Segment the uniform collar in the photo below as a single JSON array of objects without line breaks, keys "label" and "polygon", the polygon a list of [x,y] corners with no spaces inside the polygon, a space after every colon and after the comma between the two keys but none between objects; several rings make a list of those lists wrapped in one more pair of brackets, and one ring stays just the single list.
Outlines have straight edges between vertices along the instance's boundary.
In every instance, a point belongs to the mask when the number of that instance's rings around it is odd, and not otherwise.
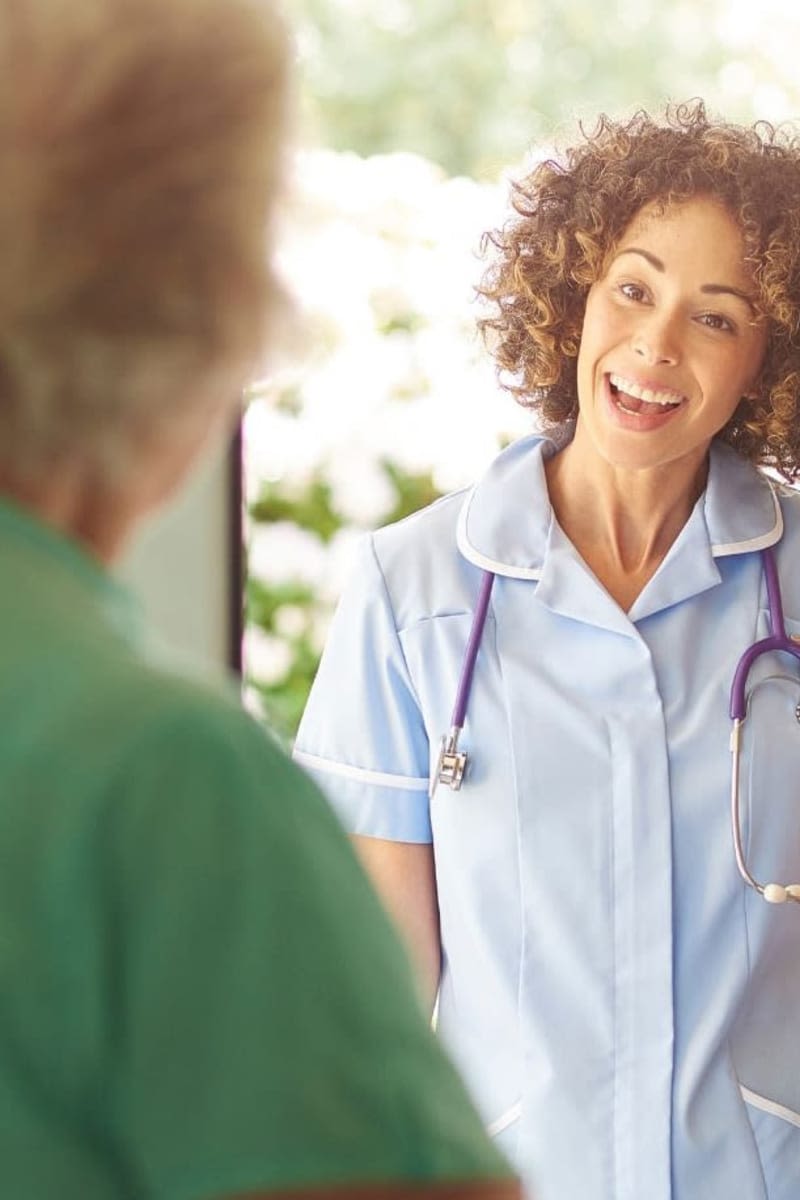
[{"label": "uniform collar", "polygon": [[[561,609],[560,596],[565,579],[562,567],[571,546],[554,520],[547,492],[544,463],[560,446],[554,439],[534,435],[516,441],[496,458],[486,473],[467,494],[461,510],[457,534],[457,546],[464,557],[481,568],[511,578],[541,581],[541,598],[546,602],[553,588],[553,607]],[[714,559],[762,549],[779,541],[784,527],[776,490],[765,476],[724,444],[714,442],[711,449],[708,482],[704,492],[657,575],[661,577],[654,589],[649,584],[628,616],[636,620],[661,607],[715,584],[720,578]],[[685,572],[690,557],[695,569],[687,576]]]}]

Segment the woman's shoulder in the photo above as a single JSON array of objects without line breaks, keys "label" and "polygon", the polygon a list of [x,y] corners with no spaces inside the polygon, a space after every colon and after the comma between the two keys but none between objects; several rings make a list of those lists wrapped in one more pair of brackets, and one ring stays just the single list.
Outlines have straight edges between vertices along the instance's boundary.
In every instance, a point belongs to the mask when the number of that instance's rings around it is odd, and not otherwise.
[{"label": "woman's shoulder", "polygon": [[448,494],[404,519],[379,529],[365,538],[353,572],[353,581],[359,589],[369,586],[366,581],[372,576],[375,586],[386,593],[398,628],[402,628],[433,615],[445,608],[465,609],[471,607],[478,571],[462,557],[456,541],[460,515],[470,489],[463,489]]},{"label": "woman's shoulder", "polygon": [[407,559],[446,554],[456,549],[456,533],[461,510],[471,489],[467,487],[449,493],[400,520],[379,528],[372,536],[375,551],[382,563],[389,563],[397,556]]},{"label": "woman's shoulder", "polygon": [[451,492],[433,503],[398,522],[383,527],[373,535],[375,550],[382,564],[390,566],[399,560],[404,568],[414,561],[428,564],[460,558],[464,554],[463,541],[458,535],[467,515],[477,511],[494,524],[512,525],[529,513],[536,494],[536,461],[540,456],[544,439],[537,435],[517,439],[499,453],[472,485]]},{"label": "woman's shoulder", "polygon": [[530,522],[538,475],[544,475],[536,466],[543,440],[539,437],[526,437],[517,440],[500,452],[474,484],[450,493],[413,514],[370,535],[362,552],[368,557],[355,566],[357,576],[377,568],[379,585],[386,588],[399,627],[436,614],[472,611],[484,569],[489,559],[473,546],[471,532],[487,531],[490,539]]}]

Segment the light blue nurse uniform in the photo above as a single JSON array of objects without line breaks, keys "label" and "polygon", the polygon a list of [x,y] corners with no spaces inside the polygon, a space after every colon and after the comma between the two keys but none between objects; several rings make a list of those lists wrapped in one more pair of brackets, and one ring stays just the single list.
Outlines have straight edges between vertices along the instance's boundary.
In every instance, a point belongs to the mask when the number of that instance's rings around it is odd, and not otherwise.
[{"label": "light blue nurse uniform", "polygon": [[[743,650],[768,632],[760,548],[774,545],[789,633],[800,633],[800,501],[721,445],[713,444],[707,487],[664,561],[627,614],[608,596],[559,527],[548,501],[543,463],[556,447],[546,439],[528,437],[502,452],[478,484],[368,538],[339,608],[296,744],[296,758],[312,771],[353,833],[434,845],[444,951],[438,1024],[489,1127],[539,1200],[798,1200],[800,1189],[800,906],[770,905],[743,884],[735,866],[729,816],[729,689]],[[800,683],[795,659],[769,655],[758,659],[752,680],[787,675],[759,686],[747,725],[742,771],[744,839],[751,869],[761,880],[800,881]],[[461,744],[472,760],[462,791],[440,787],[429,804],[428,775],[449,722],[482,569],[497,573]]]}]

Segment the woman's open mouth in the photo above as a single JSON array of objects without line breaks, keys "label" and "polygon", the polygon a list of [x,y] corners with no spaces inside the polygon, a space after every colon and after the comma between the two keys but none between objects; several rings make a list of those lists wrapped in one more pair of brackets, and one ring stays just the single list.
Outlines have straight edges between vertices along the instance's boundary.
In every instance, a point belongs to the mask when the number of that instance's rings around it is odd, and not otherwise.
[{"label": "woman's open mouth", "polygon": [[664,416],[680,407],[687,397],[672,390],[643,386],[622,376],[612,373],[607,376],[612,400],[619,410],[631,416]]}]

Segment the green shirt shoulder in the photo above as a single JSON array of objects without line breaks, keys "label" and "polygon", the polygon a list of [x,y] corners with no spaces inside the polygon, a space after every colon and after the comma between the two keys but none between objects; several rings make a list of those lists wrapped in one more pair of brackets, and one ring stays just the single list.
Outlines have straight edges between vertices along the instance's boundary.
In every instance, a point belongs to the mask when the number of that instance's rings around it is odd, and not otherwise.
[{"label": "green shirt shoulder", "polygon": [[[6,754],[0,852],[1,992],[7,999],[2,1044],[8,1046],[15,1072],[0,1063],[0,1143],[10,1195],[108,1197],[125,1194],[179,1200],[320,1182],[487,1177],[507,1175],[418,1009],[407,963],[332,813],[311,783],[233,702],[207,688],[156,670],[109,643],[91,664],[84,659],[79,689],[54,682],[42,752],[34,756],[21,728]],[[66,670],[76,651],[73,643],[54,670]]]}]

